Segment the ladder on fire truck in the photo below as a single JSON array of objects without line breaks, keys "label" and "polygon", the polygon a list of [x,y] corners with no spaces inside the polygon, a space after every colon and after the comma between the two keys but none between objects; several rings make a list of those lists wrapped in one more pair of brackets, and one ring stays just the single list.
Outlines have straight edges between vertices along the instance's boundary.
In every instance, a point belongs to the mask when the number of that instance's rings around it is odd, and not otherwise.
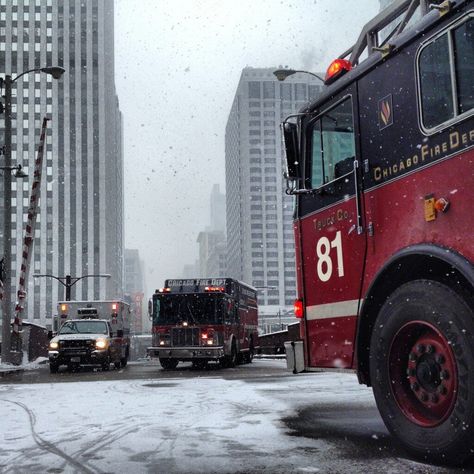
[{"label": "ladder on fire truck", "polygon": [[33,179],[26,224],[23,241],[22,256],[22,261],[20,269],[19,284],[17,294],[17,301],[15,309],[15,313],[13,329],[13,333],[18,335],[21,328],[21,314],[24,308],[24,301],[27,294],[26,289],[26,285],[31,257],[31,249],[34,241],[36,221],[38,213],[38,205],[40,197],[42,169],[47,123],[49,119],[45,117],[43,119],[39,145],[37,155],[35,162],[34,175]]},{"label": "ladder on fire truck", "polygon": [[[415,18],[415,15],[422,17],[434,9],[438,10],[441,15],[448,12],[451,7],[451,2],[448,0],[443,1],[439,0],[396,0],[365,25],[356,43],[339,57],[341,59],[348,59],[352,66],[356,66],[365,51],[370,55],[375,52],[380,52],[384,55],[388,54],[394,48],[390,41],[395,39],[401,33],[405,30],[410,20]],[[379,34],[383,31],[385,38],[381,39]]]}]

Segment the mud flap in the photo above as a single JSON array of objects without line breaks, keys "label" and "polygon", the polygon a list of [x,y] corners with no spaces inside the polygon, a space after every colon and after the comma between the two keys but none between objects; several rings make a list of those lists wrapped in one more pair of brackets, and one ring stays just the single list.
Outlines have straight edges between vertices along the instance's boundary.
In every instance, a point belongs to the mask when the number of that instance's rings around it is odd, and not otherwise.
[{"label": "mud flap", "polygon": [[286,355],[287,366],[287,370],[291,371],[295,374],[299,373],[304,371],[304,356],[303,341],[293,341],[289,342],[284,343]]}]

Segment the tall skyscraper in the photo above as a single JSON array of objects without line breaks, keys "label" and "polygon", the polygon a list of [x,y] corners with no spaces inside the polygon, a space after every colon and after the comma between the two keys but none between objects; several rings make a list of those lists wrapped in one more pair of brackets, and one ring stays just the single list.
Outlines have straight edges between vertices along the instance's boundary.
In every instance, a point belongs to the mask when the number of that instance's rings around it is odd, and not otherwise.
[{"label": "tall skyscraper", "polygon": [[144,330],[144,326],[145,320],[143,316],[143,299],[147,300],[149,295],[146,294],[144,279],[143,264],[140,258],[138,249],[125,249],[124,254],[124,300],[131,304],[132,317],[131,332],[137,334],[142,334]]},{"label": "tall skyscraper", "polygon": [[197,240],[199,247],[199,269],[194,277],[226,277],[226,238],[225,234],[226,210],[226,199],[225,194],[221,193],[219,184],[214,184],[210,196],[210,225],[203,231],[199,233]]},{"label": "tall skyscraper", "polygon": [[[9,74],[14,78],[25,71],[51,65],[64,67],[66,71],[59,81],[38,72],[26,74],[13,84],[13,130],[12,161],[23,166],[29,173],[29,179],[13,182],[12,289],[16,290],[21,257],[22,241],[37,145],[39,140],[41,118],[46,115],[50,117],[41,190],[40,213],[37,223],[24,318],[49,325],[58,300],[64,299],[64,287],[52,278],[32,279],[33,272],[61,277],[110,273],[111,279],[87,278],[78,281],[72,288],[72,299],[100,299],[121,297],[123,293],[123,179],[122,121],[114,85],[114,13],[113,0],[0,0],[0,69],[0,75]],[[0,138],[3,134],[4,121],[0,114]]]},{"label": "tall skyscraper", "polygon": [[272,73],[277,68],[245,68],[242,73],[227,123],[225,141],[226,177],[227,260],[228,276],[239,279],[261,288],[258,303],[272,307],[276,310],[293,305],[296,292],[294,241],[292,226],[293,198],[285,194],[285,181],[283,177],[285,167],[279,125],[284,118],[297,110],[311,98],[316,98],[322,90],[322,83],[316,78],[308,74],[297,74],[279,83]]}]

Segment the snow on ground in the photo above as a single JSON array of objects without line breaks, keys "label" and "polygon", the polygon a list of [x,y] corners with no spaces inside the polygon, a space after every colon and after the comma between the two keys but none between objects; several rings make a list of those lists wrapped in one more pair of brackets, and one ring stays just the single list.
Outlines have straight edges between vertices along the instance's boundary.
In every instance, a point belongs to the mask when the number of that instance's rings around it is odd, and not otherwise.
[{"label": "snow on ground", "polygon": [[[27,370],[34,370],[39,368],[39,366],[48,363],[49,360],[48,357],[39,357],[33,361],[24,363],[18,366],[13,364],[7,363],[2,363],[0,359],[0,374],[3,372],[8,372],[20,370],[22,371]],[[27,360],[26,358],[23,359]]]},{"label": "snow on ground", "polygon": [[267,377],[245,380],[223,380],[219,374],[192,378],[175,378],[140,380],[31,384],[0,384],[0,473],[46,472],[129,473],[153,472],[157,473],[264,472],[331,472],[320,468],[317,453],[326,450],[324,441],[290,435],[281,420],[306,404],[356,401],[361,406],[374,406],[371,390],[358,385],[354,374],[312,374],[275,378]]}]

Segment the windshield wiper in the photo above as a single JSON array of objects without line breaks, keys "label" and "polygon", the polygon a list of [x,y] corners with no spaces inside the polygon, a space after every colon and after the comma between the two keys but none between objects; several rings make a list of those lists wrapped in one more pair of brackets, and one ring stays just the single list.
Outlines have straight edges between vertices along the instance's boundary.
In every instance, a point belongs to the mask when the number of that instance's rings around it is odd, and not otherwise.
[{"label": "windshield wiper", "polygon": [[197,322],[192,312],[189,302],[186,303],[187,307],[187,308],[191,317],[192,323],[195,325],[197,325]]}]

